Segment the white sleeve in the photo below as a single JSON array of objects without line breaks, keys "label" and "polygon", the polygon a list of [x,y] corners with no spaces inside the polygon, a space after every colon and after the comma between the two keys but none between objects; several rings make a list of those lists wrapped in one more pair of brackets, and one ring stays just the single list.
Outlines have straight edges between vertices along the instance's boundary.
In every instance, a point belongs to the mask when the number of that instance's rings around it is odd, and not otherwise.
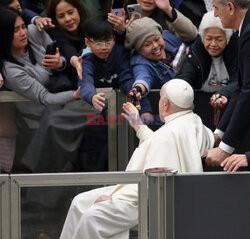
[{"label": "white sleeve", "polygon": [[139,138],[140,142],[139,144],[143,143],[146,139],[147,140],[153,133],[154,132],[145,125],[144,125],[137,131],[136,136]]}]

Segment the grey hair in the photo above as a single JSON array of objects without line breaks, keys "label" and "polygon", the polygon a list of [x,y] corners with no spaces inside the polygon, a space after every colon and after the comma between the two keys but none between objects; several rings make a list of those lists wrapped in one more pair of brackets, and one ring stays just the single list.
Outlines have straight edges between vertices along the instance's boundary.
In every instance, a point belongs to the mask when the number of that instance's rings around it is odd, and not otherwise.
[{"label": "grey hair", "polygon": [[220,2],[222,5],[226,5],[229,1],[230,2],[234,4],[236,8],[242,9],[246,9],[250,7],[250,0],[217,0],[219,4]]},{"label": "grey hair", "polygon": [[232,35],[233,31],[232,29],[227,29],[223,28],[222,24],[220,19],[214,16],[214,11],[210,11],[206,13],[205,13],[201,21],[199,28],[199,35],[201,36],[202,42],[203,40],[205,31],[210,28],[218,28],[222,30],[225,34],[226,35],[227,43],[228,43]]}]

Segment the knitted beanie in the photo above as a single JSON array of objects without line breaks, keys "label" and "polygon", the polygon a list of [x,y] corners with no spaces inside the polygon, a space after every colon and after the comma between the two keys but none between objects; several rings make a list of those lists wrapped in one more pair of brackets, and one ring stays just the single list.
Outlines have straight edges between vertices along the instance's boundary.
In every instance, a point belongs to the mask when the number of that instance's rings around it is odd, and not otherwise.
[{"label": "knitted beanie", "polygon": [[125,43],[125,47],[128,49],[134,49],[137,51],[140,49],[146,39],[151,36],[157,35],[161,35],[162,31],[162,27],[156,22],[152,19],[147,17],[142,17],[144,18],[137,19],[132,22],[128,27],[126,31]]},{"label": "knitted beanie", "polygon": [[215,17],[214,15],[214,11],[210,11],[204,14],[199,27],[199,33],[201,37],[202,41],[204,37],[204,33],[206,29],[211,28],[218,28],[225,32],[227,41],[228,43],[230,39],[233,32],[233,30],[231,29],[227,29],[223,28],[221,21],[219,17]]}]

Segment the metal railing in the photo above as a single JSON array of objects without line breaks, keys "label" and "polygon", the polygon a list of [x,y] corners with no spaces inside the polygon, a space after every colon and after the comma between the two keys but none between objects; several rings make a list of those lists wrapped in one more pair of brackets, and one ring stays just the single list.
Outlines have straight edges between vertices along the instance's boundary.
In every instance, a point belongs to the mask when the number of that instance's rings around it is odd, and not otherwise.
[{"label": "metal railing", "polygon": [[0,225],[0,232],[1,238],[8,239],[21,239],[21,199],[20,195],[22,188],[37,187],[69,186],[86,185],[106,185],[118,183],[137,183],[139,188],[138,190],[139,198],[139,239],[166,239],[199,238],[208,239],[212,238],[217,239],[225,238],[229,239],[242,238],[249,238],[250,232],[249,224],[250,200],[250,190],[248,186],[250,179],[250,172],[242,172],[231,174],[214,172],[193,174],[188,173],[157,175],[150,175],[146,176],[141,172],[118,172],[108,173],[73,173],[18,175],[0,175],[0,216],[1,220]]},{"label": "metal railing", "polygon": [[148,239],[147,220],[147,183],[145,175],[141,172],[117,172],[109,173],[111,172],[103,173],[68,173],[46,174],[34,174],[0,175],[0,189],[1,195],[0,216],[1,220],[0,225],[0,232],[1,238],[8,239],[21,239],[21,189],[29,187],[73,186],[86,185],[97,185],[122,184],[128,184],[133,183],[138,184],[138,193],[139,197],[138,201],[139,205],[139,239]]},{"label": "metal railing", "polygon": [[[119,120],[119,115],[122,110],[122,103],[126,101],[126,96],[122,94],[117,90],[113,90],[112,88],[98,88],[96,92],[104,92],[108,102],[108,115],[112,116],[117,120],[112,124],[108,125],[108,148],[109,160],[108,165],[109,171],[124,170],[127,164],[128,160],[128,151],[123,149],[128,147],[128,135],[132,133],[132,129],[129,129],[126,120]],[[0,91],[0,108],[2,103],[7,103],[26,102],[31,101],[24,97],[12,91]],[[118,144],[118,138],[121,138],[121,143]],[[122,125],[119,124],[120,121]],[[119,156],[120,160],[118,161]],[[1,171],[1,164],[0,169]]]}]

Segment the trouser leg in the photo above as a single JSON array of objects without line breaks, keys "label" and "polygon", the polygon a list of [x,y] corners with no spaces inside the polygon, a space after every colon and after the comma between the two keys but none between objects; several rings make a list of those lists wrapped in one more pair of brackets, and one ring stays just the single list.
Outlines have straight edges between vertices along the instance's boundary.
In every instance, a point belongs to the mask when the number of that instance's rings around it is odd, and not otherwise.
[{"label": "trouser leg", "polygon": [[82,216],[86,210],[92,206],[97,198],[102,195],[106,195],[111,194],[109,193],[113,191],[114,186],[109,186],[111,187],[106,187],[100,188],[85,192],[79,194],[73,199],[66,218],[61,234],[60,239],[72,239],[78,225],[80,221]]},{"label": "trouser leg", "polygon": [[97,189],[82,193],[75,197],[71,204],[60,238],[61,239],[83,239],[94,239],[92,238],[99,239],[103,238],[117,239],[115,238],[123,239],[127,239],[129,235],[128,230],[138,224],[138,209],[137,205],[129,202],[116,199],[110,201],[110,200],[95,204],[93,203],[99,196],[104,195],[109,195],[113,191],[115,186],[111,186]]},{"label": "trouser leg", "polygon": [[133,227],[138,224],[138,206],[130,202],[125,201],[116,199],[111,201],[110,200],[95,204],[89,208],[84,212],[73,236],[72,239],[78,239],[82,238],[87,239],[103,239],[107,238],[112,239],[128,239],[129,235],[129,229]]}]

